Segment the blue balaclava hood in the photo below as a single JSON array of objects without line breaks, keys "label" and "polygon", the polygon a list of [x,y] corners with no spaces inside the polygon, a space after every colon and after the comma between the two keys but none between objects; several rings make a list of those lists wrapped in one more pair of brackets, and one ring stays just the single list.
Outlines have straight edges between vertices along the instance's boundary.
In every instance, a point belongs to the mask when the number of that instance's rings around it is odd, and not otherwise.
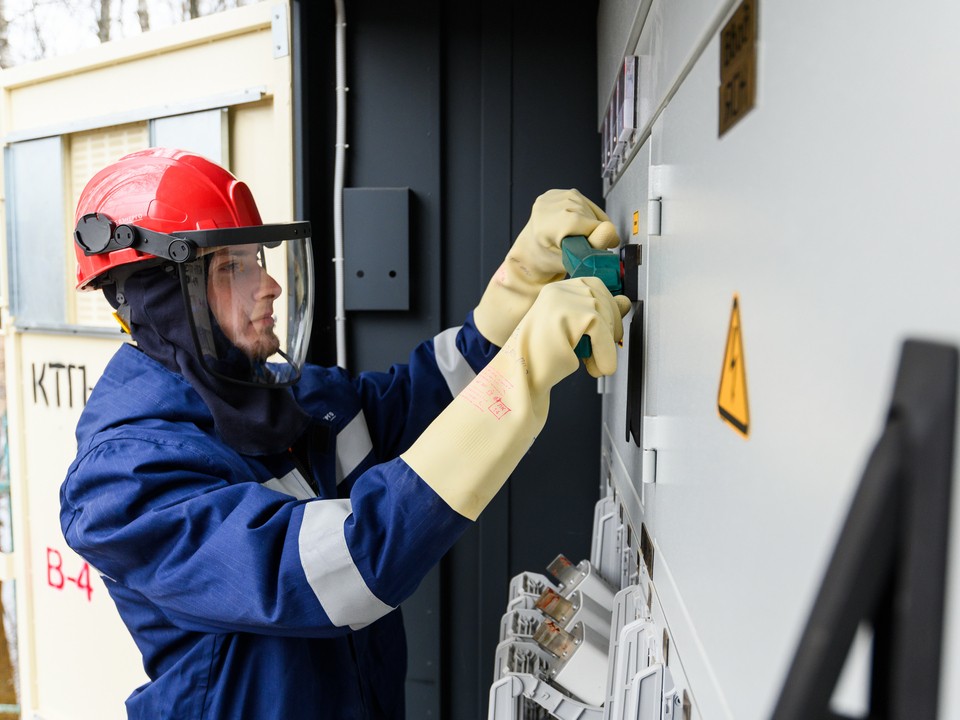
[{"label": "blue balaclava hood", "polygon": [[[123,283],[124,300],[129,309],[128,327],[139,349],[171,371],[183,376],[202,398],[212,414],[216,432],[226,444],[245,455],[267,455],[282,452],[292,447],[308,426],[310,418],[300,407],[289,387],[256,387],[239,385],[213,375],[202,366],[190,328],[177,272],[171,265],[165,264],[131,274]],[[117,309],[116,285],[109,284],[103,288],[108,301]],[[237,362],[247,362],[240,351],[230,354]],[[217,343],[229,343],[226,337],[217,329]]]}]

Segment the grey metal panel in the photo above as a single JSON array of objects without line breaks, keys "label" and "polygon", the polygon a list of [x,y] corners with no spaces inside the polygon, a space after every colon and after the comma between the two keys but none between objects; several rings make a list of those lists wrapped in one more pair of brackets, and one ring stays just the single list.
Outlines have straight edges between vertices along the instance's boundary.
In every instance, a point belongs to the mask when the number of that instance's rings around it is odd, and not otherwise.
[{"label": "grey metal panel", "polygon": [[344,266],[345,309],[349,311],[368,310],[408,310],[410,306],[409,248],[410,188],[345,188],[343,192]]},{"label": "grey metal panel", "polygon": [[[599,143],[592,104],[575,100],[570,87],[593,87],[595,74],[592,60],[596,51],[595,35],[584,30],[594,18],[596,8],[587,4],[567,5],[562,12],[544,12],[543,5],[523,3],[514,5],[512,90],[511,205],[513,236],[526,225],[534,199],[549,188],[575,188],[600,203],[602,191],[597,165]],[[601,406],[596,381],[581,368],[551,392],[550,415],[544,430],[515,472],[510,482],[510,575],[525,571],[542,572],[559,551],[578,559],[589,557],[592,522],[592,508],[597,500]],[[561,92],[555,83],[544,83],[544,57],[550,56],[549,73],[563,80]],[[554,38],[576,36],[578,40],[557,53]]]},{"label": "grey metal panel", "polygon": [[294,0],[292,7],[293,138],[294,144],[293,166],[295,179],[294,198],[295,218],[311,221],[313,229],[312,243],[316,277],[313,331],[308,357],[310,361],[324,365],[336,364],[335,299],[334,255],[332,206],[335,144],[336,106],[330,99],[330,88],[335,86],[335,54],[333,50],[335,30],[334,4]]},{"label": "grey metal panel", "polygon": [[84,118],[80,120],[36,128],[13,131],[3,136],[3,140],[7,143],[60,136],[102,128],[138,122],[148,121],[152,119],[208,110],[212,108],[224,108],[261,101],[266,93],[264,85],[239,91],[210,96],[182,104],[153,106],[122,112]]},{"label": "grey metal panel", "polygon": [[[514,30],[509,1],[498,0],[480,5],[480,35],[479,74],[481,132],[478,150],[481,158],[480,181],[481,264],[486,280],[495,272],[508,250],[516,228],[511,222],[512,197],[510,191],[513,98],[511,84],[514,62],[510,38]],[[480,700],[474,715],[463,714],[464,718],[484,718],[498,635],[493,631],[504,611],[504,588],[508,586],[510,575],[510,552],[512,545],[511,499],[509,491],[501,491],[479,519],[477,571],[478,633],[477,650],[480,666],[475,670],[476,690]]]},{"label": "grey metal panel", "polygon": [[[443,236],[448,239],[443,256],[445,276],[458,278],[445,286],[442,311],[444,325],[459,323],[474,306],[487,281],[503,259],[505,239],[494,231],[497,222],[506,222],[509,234],[509,207],[497,205],[481,188],[496,189],[492,179],[509,172],[508,138],[494,120],[509,109],[509,89],[501,85],[510,59],[493,48],[494,35],[507,36],[510,30],[504,1],[483,3],[464,3],[456,8],[456,23],[447,22],[443,61],[447,79],[443,94],[445,146],[459,150],[443,154],[444,194]],[[481,583],[487,575],[493,584],[508,576],[506,565],[508,505],[505,493],[498,496],[448,554],[443,565],[446,624],[443,639],[445,669],[443,718],[454,720],[480,720],[487,717],[484,710],[492,676],[492,655],[484,655],[480,644],[491,640],[489,633],[504,595]],[[484,52],[492,62],[480,62]],[[499,12],[503,22],[494,22]],[[502,36],[495,41],[501,46]]]},{"label": "grey metal panel", "polygon": [[[349,109],[347,183],[354,187],[410,187],[410,311],[405,313],[371,311],[348,314],[348,355],[351,371],[386,370],[392,363],[405,361],[411,348],[441,331],[441,295],[445,281],[441,274],[442,242],[440,229],[442,204],[441,179],[442,130],[440,41],[441,37],[440,2],[433,0],[423,3],[347,2]],[[439,583],[425,582],[403,605],[408,638],[417,637],[409,653],[406,712],[409,718],[441,717],[441,601]],[[323,102],[328,102],[328,89],[323,87]],[[318,257],[318,267],[325,261]]]},{"label": "grey metal panel", "polygon": [[[626,358],[622,352],[618,364],[618,372],[606,381],[603,402],[603,416],[604,432],[602,441],[614,459],[614,481],[635,532],[639,531],[643,516],[642,454],[633,442],[626,439],[627,388],[628,383]],[[642,263],[638,296],[643,300],[645,309],[650,307],[650,287],[646,277],[657,259],[651,255],[652,242],[647,233],[650,144],[648,140],[606,199],[606,210],[624,240],[642,245]],[[659,343],[658,334],[661,330],[647,323],[645,343],[648,350],[644,355],[648,375],[660,356],[655,351]],[[644,424],[650,423],[649,418],[655,415],[657,386],[647,383],[643,389],[643,406]],[[635,308],[624,319],[624,335],[628,337],[636,312]],[[638,234],[632,235],[633,212],[639,212]]]},{"label": "grey metal panel", "polygon": [[308,22],[303,5],[299,2],[292,2],[290,7],[291,15],[291,32],[292,122],[294,189],[294,219],[307,219],[308,207],[308,185],[309,173],[307,167],[309,160],[309,150],[306,140],[306,127],[305,108],[308,104],[306,76],[308,72],[306,52],[304,46],[305,38],[305,28]]},{"label": "grey metal panel", "polygon": [[603,120],[623,58],[633,52],[653,0],[634,0],[630,2],[619,0],[607,0],[600,3],[597,15],[598,60],[597,69],[598,97],[598,126]]},{"label": "grey metal panel", "polygon": [[12,271],[11,308],[16,325],[62,325],[66,319],[66,291],[73,286],[66,276],[66,224],[63,199],[64,181],[62,140],[59,136],[11,144],[6,150],[8,199],[8,252]]},{"label": "grey metal panel", "polygon": [[350,120],[347,183],[353,187],[410,187],[410,313],[372,312],[348,314],[348,355],[351,371],[386,369],[391,363],[405,360],[410,349],[441,331],[441,294],[446,279],[441,276],[442,240],[440,229],[442,201],[441,181],[442,117],[440,110],[441,82],[439,2],[408,4],[351,3],[348,8],[351,33],[348,46]]},{"label": "grey metal panel", "polygon": [[[594,3],[575,0],[523,4],[497,0],[462,4],[348,3],[349,119],[348,184],[357,187],[411,187],[411,311],[404,313],[370,311],[348,315],[351,370],[382,369],[405,357],[410,348],[445,327],[462,323],[527,219],[532,199],[551,186],[576,186],[598,199],[596,163]],[[531,456],[442,562],[439,586],[427,580],[403,606],[410,644],[406,716],[469,720],[485,719],[496,641],[511,571],[540,570],[561,549],[585,558],[590,546],[589,518],[581,509],[596,502],[599,404],[595,381],[582,374],[554,392],[550,415],[555,430],[539,437],[537,454]],[[297,2],[303,17],[327,17],[322,33],[303,27],[305,59],[312,69],[304,91],[315,98],[306,108],[304,142],[311,159],[306,170],[312,184],[308,195],[318,250],[326,243],[327,187],[333,141],[328,97],[334,79],[317,38],[332,38],[331,6]],[[561,66],[569,82],[545,83],[560,39],[564,38]],[[325,250],[316,257],[319,272],[332,265]],[[329,318],[317,318],[321,333]]]},{"label": "grey metal panel", "polygon": [[154,119],[149,122],[150,143],[151,147],[169,147],[192,151],[204,156],[226,167],[229,161],[228,114],[226,109],[219,108],[211,110]]},{"label": "grey metal panel", "polygon": [[441,673],[440,626],[441,616],[439,599],[440,595],[441,572],[439,567],[434,567],[423,579],[414,595],[402,604],[408,652],[407,680],[405,687],[407,717],[439,720],[444,717],[441,711]]},{"label": "grey metal panel", "polygon": [[[721,140],[717,138],[718,41],[714,37],[665,110],[651,137],[650,193],[663,196],[662,236],[650,239],[649,336],[648,413],[657,416],[657,485],[644,491],[645,512],[664,571],[656,580],[678,651],[704,717],[760,718],[768,715],[855,484],[884,415],[900,341],[909,334],[960,342],[951,193],[960,183],[956,164],[942,162],[960,152],[956,130],[960,107],[948,69],[958,63],[957,46],[949,39],[960,18],[955,3],[930,3],[922,18],[859,1],[837,16],[832,9],[762,3],[761,103]],[[715,407],[733,292],[740,294],[753,430],[746,442],[720,420]],[[947,717],[956,717],[960,690],[954,681],[960,659],[960,625],[954,621],[942,685]],[[609,209],[621,219],[627,217],[632,166],[608,196]],[[664,4],[665,44],[682,42],[681,4]],[[960,575],[953,573],[950,611],[957,618]],[[877,38],[906,38],[895,58]],[[889,105],[889,97],[909,97],[910,103]],[[954,529],[954,569],[960,536]],[[633,456],[622,463],[633,474]],[[808,41],[816,34],[816,54]]]}]

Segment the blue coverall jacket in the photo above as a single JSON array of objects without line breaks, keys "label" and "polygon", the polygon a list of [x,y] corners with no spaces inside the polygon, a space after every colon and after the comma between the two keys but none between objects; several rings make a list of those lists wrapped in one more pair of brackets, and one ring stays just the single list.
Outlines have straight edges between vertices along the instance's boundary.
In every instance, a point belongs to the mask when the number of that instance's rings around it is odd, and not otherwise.
[{"label": "blue coverall jacket", "polygon": [[268,457],[241,456],[217,438],[208,408],[187,381],[128,344],[117,351],[91,395],[77,427],[78,454],[61,489],[61,524],[67,543],[97,569],[142,654],[148,681],[126,701],[128,717],[147,720],[208,720],[217,719],[340,720],[402,717],[406,649],[399,606],[470,523],[449,507],[398,457],[496,351],[476,330],[471,320],[418,346],[407,365],[351,378],[342,370],[307,366],[294,390],[299,403],[325,431],[311,449],[312,478],[304,478],[291,453]]}]

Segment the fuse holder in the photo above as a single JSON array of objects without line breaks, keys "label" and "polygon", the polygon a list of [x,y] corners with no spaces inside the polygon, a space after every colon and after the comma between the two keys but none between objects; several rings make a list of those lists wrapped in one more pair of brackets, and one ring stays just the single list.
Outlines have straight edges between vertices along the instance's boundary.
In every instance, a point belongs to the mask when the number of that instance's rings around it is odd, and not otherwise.
[{"label": "fuse holder", "polygon": [[578,591],[571,593],[569,597],[565,597],[553,590],[547,589],[539,597],[536,604],[536,608],[554,620],[564,629],[568,628],[578,622],[583,622],[603,637],[609,639],[611,620],[611,613],[589,597]]},{"label": "fuse holder", "polygon": [[559,589],[548,578],[541,574],[529,572],[523,572],[513,577],[510,582],[507,612],[522,609],[533,609],[537,599],[545,589]]},{"label": "fuse holder", "polygon": [[615,591],[599,574],[586,559],[575,565],[561,553],[550,564],[547,569],[560,583],[559,593],[568,598],[573,591],[578,590],[598,603],[608,612],[613,611]]},{"label": "fuse holder", "polygon": [[573,617],[575,610],[573,603],[560,595],[556,592],[548,589],[543,592],[536,603],[536,607],[544,613],[560,623],[562,627],[566,627],[567,622]]},{"label": "fuse holder", "polygon": [[554,683],[589,705],[602,706],[605,700],[605,689],[608,659],[608,641],[582,623],[577,623],[568,633],[552,620],[545,620],[534,635],[534,640],[545,650],[557,658],[550,672],[550,677]]}]

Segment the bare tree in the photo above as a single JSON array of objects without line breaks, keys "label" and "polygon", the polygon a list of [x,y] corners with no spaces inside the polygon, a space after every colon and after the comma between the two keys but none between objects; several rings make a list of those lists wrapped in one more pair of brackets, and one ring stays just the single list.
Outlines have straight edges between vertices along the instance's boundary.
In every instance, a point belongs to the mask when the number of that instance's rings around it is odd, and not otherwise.
[{"label": "bare tree", "polygon": [[32,12],[30,15],[30,23],[37,48],[38,53],[37,57],[42,58],[47,56],[47,44],[39,18],[36,12]]},{"label": "bare tree", "polygon": [[148,4],[147,0],[138,0],[137,11],[139,25],[142,32],[146,32],[150,30],[150,21]]},{"label": "bare tree", "polygon": [[97,37],[101,43],[108,42],[111,38],[111,26],[112,22],[111,9],[111,0],[95,0],[94,7],[95,11],[98,11],[97,18]]},{"label": "bare tree", "polygon": [[9,68],[12,64],[10,49],[8,38],[8,30],[9,28],[6,13],[5,0],[0,0],[0,68]]},{"label": "bare tree", "polygon": [[[251,0],[137,0],[135,4],[127,0],[0,0],[0,67],[10,67],[19,63],[32,61],[64,51],[68,52],[90,44],[94,39],[102,43],[137,32],[147,32],[157,25],[197,18],[250,4]],[[74,30],[69,42],[65,43],[62,28],[66,23]],[[136,18],[129,10],[136,7]]]}]

